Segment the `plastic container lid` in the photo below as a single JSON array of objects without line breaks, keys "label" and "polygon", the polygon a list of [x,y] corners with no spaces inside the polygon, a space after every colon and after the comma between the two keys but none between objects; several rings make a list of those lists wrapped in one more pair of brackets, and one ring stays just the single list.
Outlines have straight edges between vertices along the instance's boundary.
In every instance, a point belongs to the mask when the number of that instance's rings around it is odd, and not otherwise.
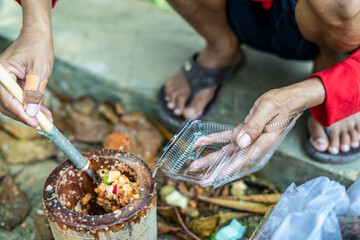
[{"label": "plastic container lid", "polygon": [[154,176],[158,173],[179,180],[186,181],[206,186],[218,187],[222,185],[235,180],[259,170],[265,166],[279,145],[294,125],[301,114],[296,113],[280,121],[268,123],[265,128],[263,134],[250,145],[246,148],[240,148],[234,139],[239,129],[235,124],[228,124],[199,120],[187,120],[161,153],[160,158],[155,167]]}]

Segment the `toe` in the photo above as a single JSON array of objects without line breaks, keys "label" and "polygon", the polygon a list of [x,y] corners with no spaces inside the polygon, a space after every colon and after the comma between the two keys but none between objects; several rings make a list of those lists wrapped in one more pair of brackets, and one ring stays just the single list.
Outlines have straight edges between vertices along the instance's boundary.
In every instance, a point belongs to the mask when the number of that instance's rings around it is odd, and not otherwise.
[{"label": "toe", "polygon": [[353,130],[349,131],[350,136],[351,140],[350,139],[351,144],[350,144],[352,148],[355,148],[359,147],[360,143],[359,145],[359,137],[357,132],[354,128]]},{"label": "toe", "polygon": [[[167,84],[165,84],[164,93],[165,91],[165,99],[167,103],[167,107],[170,109],[174,109],[175,105],[176,93],[175,90],[174,92],[171,86],[167,87],[166,88]],[[168,83],[170,81],[169,79]]]},{"label": "toe", "polygon": [[170,99],[167,104],[167,107],[172,110],[175,108],[175,104],[177,95],[175,94],[171,94],[173,95],[169,96],[169,100]]},{"label": "toe", "polygon": [[339,153],[340,139],[340,133],[338,131],[332,130],[334,131],[330,131],[330,141],[328,150],[329,152],[330,153],[335,155]]},{"label": "toe", "polygon": [[359,141],[360,139],[360,124],[356,124],[355,129],[358,136]]},{"label": "toe", "polygon": [[189,119],[195,119],[201,116],[204,110],[213,97],[216,89],[216,87],[211,87],[198,92],[193,98],[184,111],[184,117],[188,118]]},{"label": "toe", "polygon": [[350,149],[350,136],[348,132],[342,132],[340,135],[340,150],[343,152],[348,152]]},{"label": "toe", "polygon": [[183,114],[183,110],[184,110],[187,99],[187,96],[181,95],[177,97],[175,101],[174,112],[175,115],[179,116]]},{"label": "toe", "polygon": [[324,152],[325,151],[328,149],[329,143],[328,138],[323,127],[312,117],[309,117],[307,125],[308,125],[308,129],[310,136],[310,144],[318,151]]}]

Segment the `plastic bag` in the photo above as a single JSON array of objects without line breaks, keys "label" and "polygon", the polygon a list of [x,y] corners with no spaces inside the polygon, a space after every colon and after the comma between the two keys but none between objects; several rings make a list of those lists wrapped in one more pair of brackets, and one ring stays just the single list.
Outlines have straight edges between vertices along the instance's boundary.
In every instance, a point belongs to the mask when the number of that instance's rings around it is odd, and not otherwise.
[{"label": "plastic bag", "polygon": [[294,183],[289,186],[279,201],[266,223],[260,231],[256,239],[307,240],[305,239],[318,240],[324,239],[329,240],[341,240],[341,231],[337,215],[345,214],[349,206],[349,198],[345,191],[345,187],[334,181],[329,180],[327,177],[318,177],[298,187]]},{"label": "plastic bag", "polygon": [[351,216],[359,216],[360,218],[360,176],[349,188],[347,191],[350,201],[350,205],[346,215]]}]

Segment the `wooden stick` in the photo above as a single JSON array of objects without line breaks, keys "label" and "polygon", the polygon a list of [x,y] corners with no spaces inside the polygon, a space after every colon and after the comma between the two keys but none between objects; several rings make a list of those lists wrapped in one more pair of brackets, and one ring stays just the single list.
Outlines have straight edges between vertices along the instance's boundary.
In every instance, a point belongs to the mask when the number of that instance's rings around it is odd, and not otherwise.
[{"label": "wooden stick", "polygon": [[[20,87],[14,80],[2,65],[0,63],[0,83],[21,103],[23,103],[23,91]],[[36,116],[37,118],[40,126],[43,132],[50,132],[53,126],[53,125],[40,110]]]},{"label": "wooden stick", "polygon": [[244,201],[230,200],[223,199],[219,198],[211,198],[199,195],[198,198],[199,200],[219,205],[225,207],[237,210],[251,212],[255,213],[264,214],[266,213],[270,206],[258,203]]},{"label": "wooden stick", "polygon": [[178,218],[179,222],[182,227],[190,236],[196,240],[202,240],[198,237],[188,229],[183,221],[181,216],[177,208],[175,206],[174,209],[175,213]]},{"label": "wooden stick", "polygon": [[276,204],[279,200],[282,195],[283,194],[256,194],[247,196],[246,195],[240,196],[225,196],[219,197],[219,199],[232,200],[240,200],[254,202],[262,203],[268,205]]}]

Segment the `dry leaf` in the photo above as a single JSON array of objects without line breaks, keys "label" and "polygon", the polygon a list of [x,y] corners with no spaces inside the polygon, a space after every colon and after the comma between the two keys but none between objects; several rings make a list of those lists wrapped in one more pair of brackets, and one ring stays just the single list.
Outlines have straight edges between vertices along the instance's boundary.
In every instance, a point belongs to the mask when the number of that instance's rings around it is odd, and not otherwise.
[{"label": "dry leaf", "polygon": [[77,99],[72,101],[72,102],[66,105],[70,106],[71,104],[72,110],[80,114],[85,115],[90,115],[96,112],[97,110],[95,101],[92,98],[88,97],[84,97]]},{"label": "dry leaf", "polygon": [[0,198],[0,221],[3,227],[9,230],[13,229],[17,226],[22,223],[27,216],[29,212],[31,207],[29,202],[25,194],[21,189],[14,181],[11,176],[6,176],[3,180],[1,185]]},{"label": "dry leaf", "polygon": [[104,145],[104,149],[111,149],[118,150],[126,152],[129,152],[131,148],[131,145],[130,140],[125,134],[115,132],[110,134],[104,139],[103,147]]},{"label": "dry leaf", "polygon": [[5,132],[0,131],[0,149],[2,154],[4,158],[7,162],[15,164],[20,163],[27,163],[31,162],[44,160],[50,157],[55,155],[57,150],[55,145],[51,143],[45,138],[34,139],[28,140],[20,140],[13,138]]},{"label": "dry leaf", "polygon": [[38,132],[34,129],[22,123],[9,118],[4,116],[0,116],[0,128],[1,128],[8,133],[14,137],[18,139],[25,140],[41,137],[36,133]]},{"label": "dry leaf", "polygon": [[217,216],[213,216],[201,218],[193,220],[189,223],[189,226],[196,235],[202,237],[209,237],[211,233],[213,233],[218,225],[219,219],[220,218],[216,215]]},{"label": "dry leaf", "polygon": [[98,107],[98,110],[100,114],[104,117],[104,119],[108,120],[110,123],[115,124],[119,123],[120,119],[116,114],[115,111],[114,107],[111,103],[107,102],[101,102]]},{"label": "dry leaf", "polygon": [[67,123],[71,128],[75,138],[80,141],[87,142],[91,143],[102,142],[106,136],[112,131],[112,126],[104,120],[96,118],[90,116],[82,115],[71,111],[67,119]]},{"label": "dry leaf", "polygon": [[229,220],[242,217],[249,216],[249,213],[221,213],[212,216],[200,218],[198,219],[192,220],[189,225],[192,230],[193,230],[195,234],[201,237],[209,237],[211,233],[213,233],[216,229],[218,225],[220,225]]}]

